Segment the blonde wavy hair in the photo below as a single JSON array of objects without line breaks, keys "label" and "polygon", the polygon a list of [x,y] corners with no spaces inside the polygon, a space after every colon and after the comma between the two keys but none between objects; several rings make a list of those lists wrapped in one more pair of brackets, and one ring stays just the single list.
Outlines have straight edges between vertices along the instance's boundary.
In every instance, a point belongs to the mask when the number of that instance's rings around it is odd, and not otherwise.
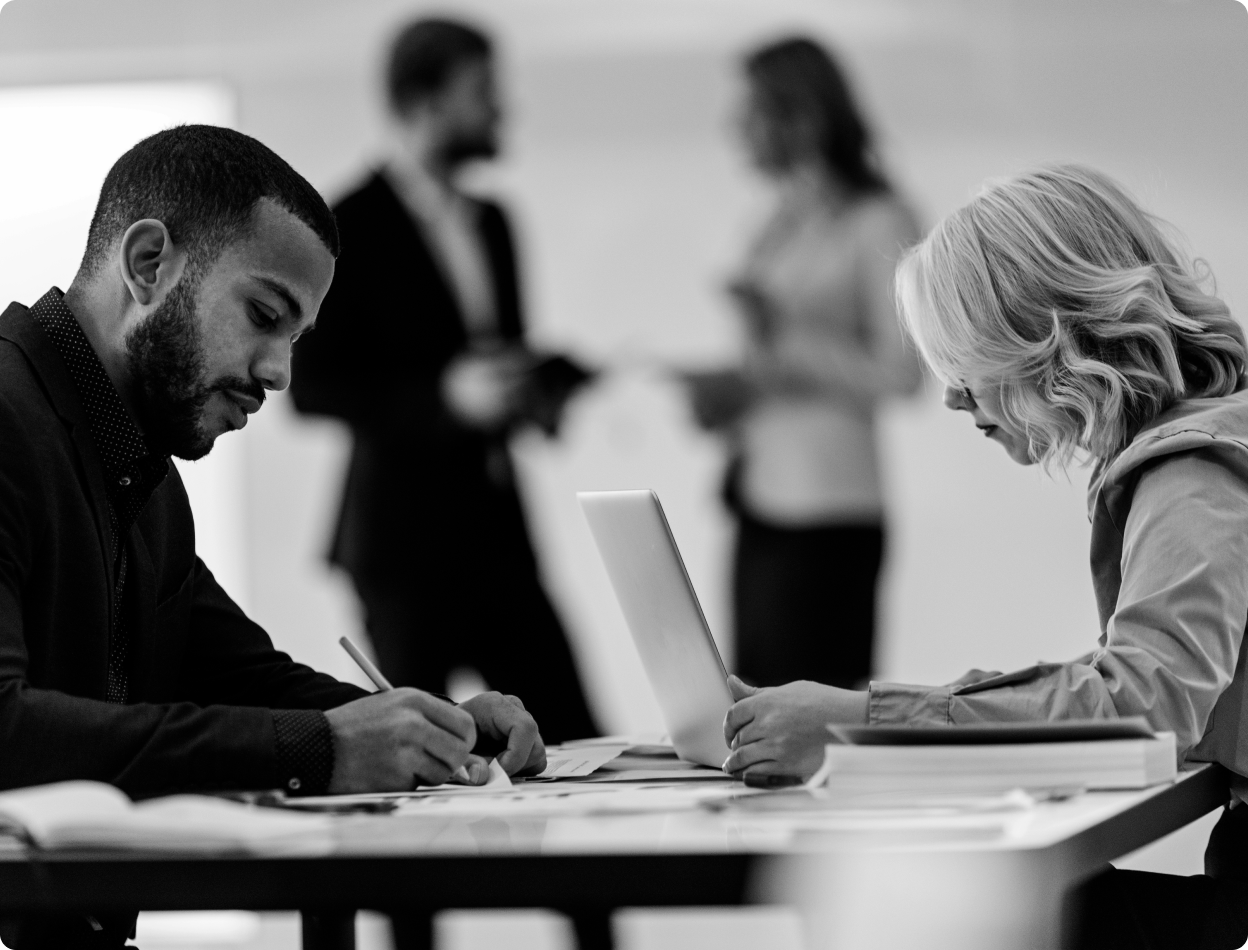
[{"label": "blonde wavy hair", "polygon": [[1181,399],[1228,395],[1240,387],[1246,363],[1245,335],[1225,303],[1204,288],[1212,279],[1204,262],[1189,262],[1163,232],[1165,225],[1142,209],[1112,178],[1089,168],[1063,163],[992,184],[967,205],[947,217],[901,259],[896,274],[896,296],[903,323],[928,364],[947,385],[965,389],[968,380],[998,388],[1004,420],[1028,437],[1033,460],[1064,466],[1081,453],[1096,461],[1110,458],[1126,446],[1140,428]]}]

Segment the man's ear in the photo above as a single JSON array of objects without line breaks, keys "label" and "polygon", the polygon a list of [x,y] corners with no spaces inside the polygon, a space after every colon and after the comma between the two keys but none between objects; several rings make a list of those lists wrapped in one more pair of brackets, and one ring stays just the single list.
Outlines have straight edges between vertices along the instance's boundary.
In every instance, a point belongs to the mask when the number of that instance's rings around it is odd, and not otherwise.
[{"label": "man's ear", "polygon": [[185,264],[185,254],[175,247],[165,223],[154,219],[142,219],[131,224],[121,239],[118,252],[121,277],[134,301],[141,306],[147,306],[159,301],[180,278]]}]

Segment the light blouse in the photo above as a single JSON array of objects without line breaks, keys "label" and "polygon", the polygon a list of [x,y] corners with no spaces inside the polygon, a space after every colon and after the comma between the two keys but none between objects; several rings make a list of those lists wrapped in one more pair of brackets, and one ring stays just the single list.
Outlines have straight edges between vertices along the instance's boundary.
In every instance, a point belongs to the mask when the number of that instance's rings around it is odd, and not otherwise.
[{"label": "light blouse", "polygon": [[885,396],[913,392],[921,379],[918,359],[903,337],[893,304],[892,276],[899,253],[920,237],[914,217],[894,196],[870,196],[844,202],[811,185],[796,184],[785,193],[774,216],[755,243],[741,275],[741,282],[754,286],[768,303],[765,326],[754,328],[747,341],[746,374],[763,393],[738,424],[735,435],[741,468],[740,495],[747,510],[764,521],[794,527],[879,520],[883,507],[873,410]]}]

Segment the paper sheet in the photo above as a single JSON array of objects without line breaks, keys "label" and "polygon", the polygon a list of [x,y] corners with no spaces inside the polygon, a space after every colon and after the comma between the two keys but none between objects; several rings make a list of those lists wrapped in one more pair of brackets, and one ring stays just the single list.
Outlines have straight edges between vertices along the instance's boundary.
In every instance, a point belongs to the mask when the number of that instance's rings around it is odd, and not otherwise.
[{"label": "paper sheet", "polygon": [[587,776],[615,758],[630,747],[630,743],[599,744],[555,747],[547,750],[547,768],[537,777],[542,778],[565,778]]},{"label": "paper sheet", "polygon": [[517,786],[513,789],[483,790],[477,795],[425,795],[404,800],[393,814],[399,817],[478,816],[500,817],[535,816],[554,817],[627,814],[689,810],[742,794],[740,784],[726,782],[715,786],[697,783],[676,787],[655,784],[607,785],[576,783]]},{"label": "paper sheet", "polygon": [[638,782],[684,783],[691,781],[720,781],[731,780],[729,776],[721,770],[702,767],[692,767],[684,769],[614,769],[610,771],[600,771],[584,781],[594,784]]},{"label": "paper sheet", "polygon": [[504,769],[496,758],[490,760],[489,767],[489,778],[483,787],[492,788],[512,787],[512,782]]}]

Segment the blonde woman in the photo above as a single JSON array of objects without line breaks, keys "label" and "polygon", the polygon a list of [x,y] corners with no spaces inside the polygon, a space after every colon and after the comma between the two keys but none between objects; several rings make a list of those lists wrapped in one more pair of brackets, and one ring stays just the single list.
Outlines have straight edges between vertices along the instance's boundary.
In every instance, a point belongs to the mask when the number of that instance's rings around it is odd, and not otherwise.
[{"label": "blonde woman", "polygon": [[[1248,394],[1245,390],[1245,337],[1224,303],[1204,287],[1204,270],[1188,264],[1160,225],[1107,176],[1086,168],[1063,164],[996,184],[940,224],[899,263],[895,284],[903,322],[929,366],[946,385],[945,405],[966,414],[1016,462],[1059,468],[1079,459],[1090,464],[1091,563],[1101,629],[1095,650],[1069,663],[1045,663],[1009,676],[972,671],[952,685],[929,687],[874,682],[863,692],[802,681],[764,690],[733,683],[738,698],[724,727],[733,751],[724,768],[735,773],[810,774],[818,764],[826,721],[931,725],[1142,715],[1157,729],[1175,731],[1182,761],[1219,762],[1233,773],[1236,798],[1248,800],[1248,691],[1240,655],[1248,609]],[[1225,813],[1210,842],[1206,877],[1181,878],[1110,871],[1095,882],[1083,932],[1087,947],[1241,947],[1248,933],[1248,880],[1248,807]],[[1130,907],[1119,917],[1104,912],[1114,901]]]}]

